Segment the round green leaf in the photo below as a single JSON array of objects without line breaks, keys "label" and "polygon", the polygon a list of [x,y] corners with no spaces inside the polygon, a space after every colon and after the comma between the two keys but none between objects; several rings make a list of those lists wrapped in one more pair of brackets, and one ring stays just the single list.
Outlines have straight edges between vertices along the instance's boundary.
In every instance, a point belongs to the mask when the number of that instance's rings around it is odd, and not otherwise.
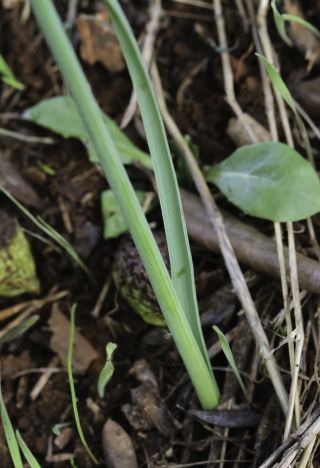
[{"label": "round green leaf", "polygon": [[216,167],[210,170],[207,175],[207,180],[217,185],[227,198],[231,202],[248,214],[276,222],[286,222],[300,220],[311,216],[320,211],[320,182],[317,174],[311,165],[297,152],[285,144],[276,142],[269,142],[242,147],[235,151],[231,156]]}]

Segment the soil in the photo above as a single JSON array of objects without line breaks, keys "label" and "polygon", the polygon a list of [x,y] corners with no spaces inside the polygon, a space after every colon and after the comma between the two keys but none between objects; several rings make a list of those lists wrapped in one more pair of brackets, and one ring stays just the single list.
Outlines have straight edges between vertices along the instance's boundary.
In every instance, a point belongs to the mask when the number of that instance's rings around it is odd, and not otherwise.
[{"label": "soil", "polygon": [[[0,151],[10,160],[16,171],[37,194],[37,203],[25,203],[32,213],[40,216],[69,241],[79,254],[92,274],[93,280],[62,250],[37,238],[41,233],[5,196],[1,196],[2,207],[25,228],[33,253],[41,286],[40,295],[26,295],[11,299],[0,298],[1,309],[62,291],[68,292],[63,298],[45,305],[39,310],[40,320],[22,336],[2,348],[2,392],[13,424],[21,433],[42,467],[70,467],[70,457],[81,468],[94,466],[79,440],[73,418],[69,384],[64,364],[51,347],[51,331],[48,321],[56,307],[68,317],[71,305],[77,303],[76,324],[81,334],[92,346],[97,354],[84,373],[74,372],[81,423],[90,448],[102,466],[107,466],[102,441],[103,426],[109,418],[117,422],[129,435],[139,467],[216,466],[225,446],[224,467],[257,466],[282,442],[283,422],[271,385],[257,356],[251,335],[231,286],[221,257],[196,244],[192,246],[201,309],[211,316],[204,329],[208,349],[217,342],[210,325],[216,322],[225,333],[233,332],[233,351],[239,368],[244,374],[253,404],[247,404],[222,354],[218,353],[213,362],[219,386],[223,389],[221,409],[235,409],[240,421],[235,428],[225,414],[223,423],[209,422],[191,412],[200,408],[175,347],[166,329],[149,326],[120,298],[111,277],[115,253],[122,239],[104,240],[100,201],[100,195],[108,186],[100,171],[89,162],[85,148],[79,141],[60,137],[20,119],[19,115],[27,108],[47,98],[65,93],[61,77],[31,15],[23,18],[23,3],[4,1],[0,5],[0,50],[19,80],[27,86],[24,92],[14,92],[2,84],[0,108],[1,126],[24,135],[50,136],[55,140],[53,145],[27,143],[11,138],[0,138]],[[210,46],[203,36],[217,42],[215,23],[209,12],[164,0],[163,5],[168,14],[157,37],[155,53],[170,110],[181,131],[189,135],[198,148],[202,165],[214,165],[228,156],[236,147],[226,131],[232,112],[225,99],[220,55],[217,47]],[[245,31],[233,2],[224,2],[228,38],[236,81],[236,91],[241,107],[263,125],[267,125],[264,107],[264,97],[250,33]],[[131,87],[126,70],[110,73],[100,64],[90,65],[84,62],[84,68],[101,108],[119,123],[130,99]],[[252,283],[251,292],[272,343],[276,340],[271,320],[282,307],[280,282],[260,276]],[[284,78],[290,78],[294,70],[307,67],[302,53],[285,46],[271,27],[277,51],[283,63]],[[105,347],[110,340],[118,345],[114,358],[115,372],[103,398],[97,396],[97,379],[105,360]],[[140,37],[148,20],[148,0],[122,1],[136,35]],[[137,118],[125,129],[128,136],[144,150],[146,146]],[[56,368],[37,397],[33,399],[31,393],[43,370],[49,366]],[[4,468],[12,466],[3,433],[0,426],[0,466]],[[102,9],[100,2],[80,1],[77,13],[92,14]],[[109,287],[98,317],[91,316],[98,297],[109,278]],[[152,191],[151,184],[140,170],[130,168],[131,177]],[[160,211],[156,207],[148,217],[154,228],[162,229]],[[306,374],[315,361],[315,351],[309,345]],[[273,233],[269,223],[249,220],[266,233]],[[247,218],[218,195],[222,205],[241,218]],[[73,26],[70,37],[79,51],[79,35]],[[52,431],[57,424],[66,424],[59,439]],[[62,16],[66,17],[66,2],[55,2]],[[289,368],[285,352],[278,356],[282,368]],[[185,80],[201,62],[200,68],[185,87]],[[307,312],[317,305],[317,297],[309,299]],[[306,397],[306,408],[317,393],[311,390]],[[302,234],[298,241],[299,248],[308,249]],[[147,402],[157,407],[156,414],[150,413]],[[320,466],[320,456],[315,456],[313,466]],[[42,171],[43,164],[52,169],[52,174]],[[311,12],[316,17],[320,12],[318,7]],[[205,19],[194,19],[195,11]],[[317,64],[312,72],[315,77],[319,70]],[[199,24],[204,29],[203,35],[198,33]],[[187,12],[192,18],[183,18]],[[316,153],[320,146],[314,143]]]}]

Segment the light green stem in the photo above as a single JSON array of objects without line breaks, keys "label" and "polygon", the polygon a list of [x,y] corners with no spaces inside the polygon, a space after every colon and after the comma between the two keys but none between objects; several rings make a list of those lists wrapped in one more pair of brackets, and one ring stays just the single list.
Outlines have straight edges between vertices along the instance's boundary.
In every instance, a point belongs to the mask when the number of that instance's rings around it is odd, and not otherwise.
[{"label": "light green stem", "polygon": [[203,408],[210,409],[217,406],[219,399],[219,391],[191,329],[188,321],[185,316],[170,277],[156,243],[119,156],[115,146],[102,119],[101,113],[88,83],[51,0],[31,0],[31,6],[48,44],[58,64],[66,84],[75,102],[99,158],[107,179],[118,203],[143,262],[170,331],[189,374]]}]

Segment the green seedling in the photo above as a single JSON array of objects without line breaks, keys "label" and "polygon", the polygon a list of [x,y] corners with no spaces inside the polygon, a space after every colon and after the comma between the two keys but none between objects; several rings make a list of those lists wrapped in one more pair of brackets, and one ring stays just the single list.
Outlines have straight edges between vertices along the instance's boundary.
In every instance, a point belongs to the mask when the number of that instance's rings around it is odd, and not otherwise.
[{"label": "green seedling", "polygon": [[28,463],[31,468],[40,468],[40,466],[36,459],[24,441],[19,431],[15,432],[5,405],[3,398],[1,384],[0,385],[0,411],[1,419],[12,462],[13,462],[14,468],[23,468],[24,466],[22,461],[21,452],[22,452]]},{"label": "green seedling", "polygon": [[100,398],[104,398],[103,397],[105,393],[105,388],[108,383],[111,379],[113,375],[114,371],[114,367],[112,359],[114,351],[115,351],[117,347],[118,346],[114,343],[111,342],[107,344],[106,349],[106,362],[104,366],[99,375],[97,387],[98,389],[98,393]]},{"label": "green seedling", "polygon": [[[92,275],[71,244],[60,234],[39,216],[35,216],[23,205],[8,191],[4,187],[0,186],[0,190],[29,220],[57,244],[65,251],[66,251],[71,258],[86,272],[88,276],[92,279]],[[37,236],[38,237],[41,241],[41,236]]]},{"label": "green seedling", "polygon": [[235,375],[241,389],[248,402],[249,400],[248,393],[235,361],[231,348],[227,339],[223,332],[216,326],[213,326],[213,330],[217,333],[222,350],[229,364]]},{"label": "green seedling", "polygon": [[273,13],[274,20],[279,34],[283,40],[287,45],[292,46],[293,44],[290,38],[287,33],[286,28],[286,22],[292,22],[301,25],[312,33],[320,40],[320,31],[313,25],[305,19],[295,15],[287,14],[281,14],[278,9],[276,0],[271,0],[271,6]]},{"label": "green seedling", "polygon": [[203,408],[209,409],[216,407],[219,401],[219,391],[213,375],[201,329],[195,292],[195,284],[190,250],[179,192],[162,120],[151,86],[150,81],[144,67],[136,41],[120,7],[116,1],[106,2],[132,78],[144,123],[157,184],[164,222],[170,259],[171,276],[168,272],[146,219],[120,158],[119,151],[106,126],[102,115],[55,9],[52,1],[31,0],[32,9],[55,58],[97,155],[143,262],[166,322],[191,378]]},{"label": "green seedling", "polygon": [[91,450],[84,435],[81,424],[78,410],[76,393],[75,388],[73,374],[73,351],[75,328],[75,319],[76,305],[72,305],[70,312],[70,331],[68,344],[67,363],[67,368],[70,391],[73,411],[75,422],[80,439],[84,448],[94,464],[98,464],[98,462]]},{"label": "green seedling", "polygon": [[14,75],[12,71],[2,55],[0,53],[0,74],[2,78],[2,81],[9,86],[17,90],[21,90],[25,89],[25,88],[24,84],[17,80]]}]

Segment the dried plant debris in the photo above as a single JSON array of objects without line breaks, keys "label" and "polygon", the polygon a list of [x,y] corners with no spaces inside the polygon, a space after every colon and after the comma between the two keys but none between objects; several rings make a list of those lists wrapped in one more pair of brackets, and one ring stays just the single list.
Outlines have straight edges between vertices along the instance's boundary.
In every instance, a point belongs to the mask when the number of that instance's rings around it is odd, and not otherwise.
[{"label": "dried plant debris", "polygon": [[[246,113],[242,113],[241,118],[235,117],[231,118],[228,123],[227,133],[237,146],[243,146],[248,145],[254,142],[266,142],[271,140],[269,132],[258,122],[253,117]],[[255,140],[253,142],[251,136],[252,134]],[[249,136],[248,129],[251,132]]]},{"label": "dried plant debris", "polygon": [[[113,272],[113,276],[118,290],[121,295],[136,313],[138,313],[143,319],[147,323],[159,326],[164,326],[165,322],[159,307],[149,280],[137,250],[130,236],[123,237],[118,250],[116,254]],[[163,257],[167,266],[169,265],[169,258],[165,236],[163,232],[155,232],[154,235]]]},{"label": "dried plant debris", "polygon": [[22,229],[15,220],[11,218],[4,212],[0,210],[0,296],[7,297],[11,297],[26,293],[38,293],[40,289],[40,285],[37,276],[35,263],[31,251],[29,243]]},{"label": "dried plant debris", "polygon": [[[320,58],[320,41],[318,37],[311,31],[304,26],[296,22],[290,21],[288,27],[289,34],[295,44],[305,55],[306,59],[309,63],[308,69],[312,68],[313,64],[319,62]],[[283,5],[284,11],[288,14],[304,19],[304,15],[303,11],[302,6],[298,0],[285,0]]]},{"label": "dried plant debris", "polygon": [[81,56],[85,61],[92,65],[98,62],[102,64],[109,72],[121,72],[125,67],[121,50],[110,21],[106,13],[100,13],[93,16],[82,14],[79,15],[77,19],[77,25],[81,41],[81,46],[80,50]]},{"label": "dried plant debris", "polygon": [[161,398],[156,378],[148,364],[145,360],[137,360],[130,371],[142,384],[131,390],[131,396],[132,404],[123,405],[122,410],[133,428],[138,430],[149,431],[155,428],[165,437],[170,438],[174,435],[176,429],[171,415],[164,400]]},{"label": "dried plant debris", "polygon": [[261,414],[251,409],[238,408],[229,410],[225,409],[221,409],[210,411],[191,410],[189,413],[192,416],[196,417],[200,421],[212,425],[220,427],[231,428],[253,428],[258,427],[261,419]]},{"label": "dried plant debris", "polygon": [[41,207],[42,203],[40,198],[31,186],[26,181],[21,175],[11,160],[4,152],[0,151],[0,185],[13,195],[16,199],[23,203],[32,207],[39,208]]},{"label": "dried plant debris", "polygon": [[[70,330],[70,322],[62,312],[58,308],[56,304],[55,304],[48,323],[53,334],[50,341],[50,349],[59,356],[62,363],[65,368],[67,367],[67,355],[68,341]],[[73,357],[73,372],[76,374],[81,374],[85,373],[93,361],[98,358],[98,353],[85,337],[76,329],[75,330]]]},{"label": "dried plant debris", "polygon": [[102,441],[106,464],[106,468],[138,468],[138,465],[132,441],[126,431],[116,422],[111,419],[108,419],[103,428],[102,435]]},{"label": "dried plant debris", "polygon": [[[276,245],[272,239],[258,231],[255,227],[249,225],[237,219],[228,213],[222,211],[223,216],[227,233],[239,262],[244,264],[256,271],[278,278],[280,278],[279,266]],[[182,189],[182,200],[188,232],[192,240],[197,242],[216,253],[220,253],[217,235],[213,229],[207,215],[206,211],[198,197]],[[297,252],[299,282],[302,289],[319,294],[320,292],[320,263]],[[288,266],[288,251],[285,247],[285,257]]]},{"label": "dried plant debris", "polygon": [[255,448],[254,467],[258,467],[267,457],[271,453],[275,450],[281,441],[281,432],[278,431],[281,426],[281,412],[277,401],[274,397],[269,400],[266,406],[256,433],[255,444]]}]

